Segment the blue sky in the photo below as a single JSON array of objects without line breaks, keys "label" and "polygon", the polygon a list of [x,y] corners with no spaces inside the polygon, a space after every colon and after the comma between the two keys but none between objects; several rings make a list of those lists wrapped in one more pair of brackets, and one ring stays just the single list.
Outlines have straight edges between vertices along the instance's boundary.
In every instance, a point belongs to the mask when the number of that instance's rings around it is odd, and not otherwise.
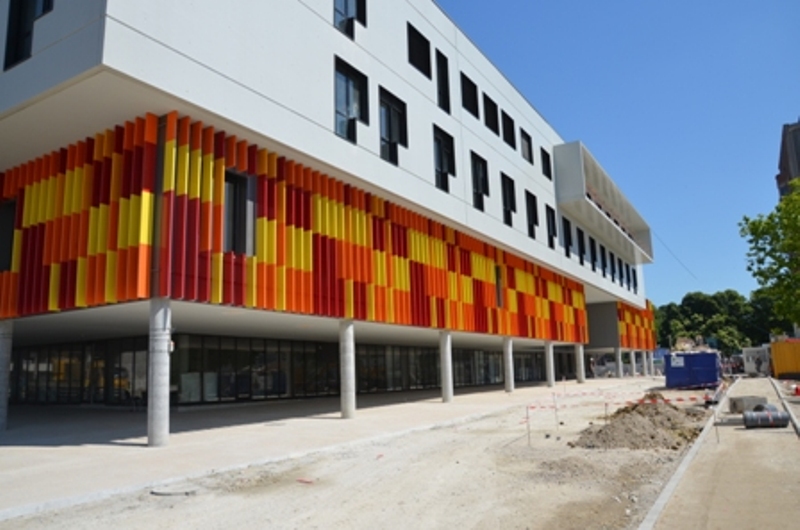
[{"label": "blue sky", "polygon": [[646,295],[657,305],[678,301],[691,290],[712,293],[731,288],[746,296],[758,286],[746,270],[747,246],[737,231],[740,218],[772,211],[778,198],[776,182],[781,126],[800,118],[800,0],[680,0],[658,1],[626,0],[436,0],[444,10],[538,110],[565,140],[582,140],[652,228],[655,263],[645,267]]}]

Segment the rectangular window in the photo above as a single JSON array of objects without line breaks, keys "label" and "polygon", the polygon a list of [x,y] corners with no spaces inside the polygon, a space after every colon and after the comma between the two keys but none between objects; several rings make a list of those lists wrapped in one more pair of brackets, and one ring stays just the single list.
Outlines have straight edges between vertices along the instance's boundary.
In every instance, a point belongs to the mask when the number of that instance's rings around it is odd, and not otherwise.
[{"label": "rectangular window", "polygon": [[497,105],[485,92],[483,95],[484,117],[484,122],[487,128],[488,128],[498,135],[500,134],[499,121],[499,115],[498,117],[499,110]]},{"label": "rectangular window", "polygon": [[508,115],[503,110],[502,116],[503,140],[510,146],[516,150],[516,132],[514,120]]},{"label": "rectangular window", "polygon": [[545,177],[552,180],[552,176],[551,159],[550,154],[542,147],[540,150],[542,165],[542,172]]},{"label": "rectangular window", "polygon": [[550,249],[555,249],[555,243],[557,236],[556,218],[555,211],[550,205],[546,205],[546,217],[548,236],[548,245]]},{"label": "rectangular window", "polygon": [[625,281],[627,287],[629,291],[631,287],[631,268],[629,264],[625,263]]},{"label": "rectangular window", "polygon": [[223,251],[243,254],[247,254],[247,192],[248,182],[246,177],[227,170],[225,177],[224,213],[225,217]]},{"label": "rectangular window", "polygon": [[520,137],[522,154],[523,158],[531,164],[535,163],[534,162],[533,155],[533,151],[532,138],[524,129],[520,129]]},{"label": "rectangular window", "polygon": [[409,23],[407,26],[408,50],[408,62],[416,68],[428,78],[431,79],[431,61],[430,44],[427,38],[422,35],[416,28]]},{"label": "rectangular window", "polygon": [[449,192],[449,176],[456,176],[454,149],[454,142],[452,137],[434,124],[433,128],[435,171],[436,187],[442,191]]},{"label": "rectangular window", "polygon": [[9,6],[5,53],[4,70],[9,69],[30,57],[32,52],[34,21],[53,10],[53,0],[10,0]]},{"label": "rectangular window", "polygon": [[515,185],[513,179],[501,172],[501,182],[503,209],[504,223],[508,226],[513,226],[513,215],[516,211]]},{"label": "rectangular window", "polygon": [[477,85],[468,77],[462,72],[461,75],[461,84],[462,104],[463,108],[467,110],[477,118],[480,119]]},{"label": "rectangular window", "polygon": [[0,204],[0,272],[10,271],[12,266],[14,231],[16,212],[16,201],[5,201]]},{"label": "rectangular window", "polygon": [[638,286],[637,273],[635,267],[631,270],[632,282],[633,291],[634,293],[638,293]]},{"label": "rectangular window", "polygon": [[562,226],[563,236],[565,255],[567,257],[571,257],[572,237],[572,230],[570,221],[565,217],[562,216]]},{"label": "rectangular window", "polygon": [[450,113],[450,95],[448,58],[438,50],[436,52],[437,80],[437,96],[438,106],[447,113]]},{"label": "rectangular window", "polygon": [[610,276],[612,282],[616,281],[616,263],[615,256],[613,252],[609,251],[608,254],[609,254]]},{"label": "rectangular window", "polygon": [[380,107],[380,136],[381,140],[380,151],[381,158],[390,162],[396,165],[398,164],[398,145],[407,147],[406,104],[381,86],[379,87]]},{"label": "rectangular window", "polygon": [[584,266],[585,255],[586,253],[585,236],[583,230],[580,228],[576,227],[577,243],[578,247],[579,263]]},{"label": "rectangular window", "polygon": [[354,26],[355,22],[359,22],[362,26],[366,27],[366,0],[334,0],[334,25],[343,33],[352,39],[354,36]]},{"label": "rectangular window", "polygon": [[623,269],[623,264],[621,258],[617,258],[618,279],[619,281],[620,286],[624,286]]},{"label": "rectangular window", "polygon": [[607,261],[606,250],[604,246],[600,244],[600,252],[601,268],[602,276],[605,278],[607,274]]},{"label": "rectangular window", "polygon": [[589,243],[590,259],[592,271],[595,272],[597,268],[597,249],[596,242],[594,238],[590,236],[589,239]]},{"label": "rectangular window", "polygon": [[472,180],[473,186],[473,206],[480,211],[484,211],[484,196],[489,196],[488,173],[488,168],[486,160],[471,151]]},{"label": "rectangular window", "polygon": [[535,195],[526,190],[525,192],[526,202],[527,223],[528,231],[528,236],[535,239],[535,229],[539,224],[537,199]]},{"label": "rectangular window", "polygon": [[335,62],[335,126],[336,134],[354,143],[357,141],[356,122],[360,121],[369,124],[367,77],[344,61],[336,57]]}]

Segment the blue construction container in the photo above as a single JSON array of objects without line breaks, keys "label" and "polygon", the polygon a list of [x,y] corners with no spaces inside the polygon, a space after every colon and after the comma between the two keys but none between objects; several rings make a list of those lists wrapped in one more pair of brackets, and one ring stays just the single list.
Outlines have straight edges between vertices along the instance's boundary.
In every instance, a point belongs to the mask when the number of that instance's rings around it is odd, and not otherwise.
[{"label": "blue construction container", "polygon": [[721,379],[721,366],[719,354],[715,352],[673,352],[665,355],[666,388],[706,388],[718,386]]}]

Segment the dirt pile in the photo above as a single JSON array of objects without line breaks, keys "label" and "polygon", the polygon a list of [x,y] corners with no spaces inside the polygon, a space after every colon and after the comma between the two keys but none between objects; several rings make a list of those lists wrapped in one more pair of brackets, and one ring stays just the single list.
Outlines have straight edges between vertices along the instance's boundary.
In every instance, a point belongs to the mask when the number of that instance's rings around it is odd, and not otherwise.
[{"label": "dirt pile", "polygon": [[698,436],[702,428],[702,421],[708,412],[703,411],[679,408],[664,401],[664,397],[658,393],[649,393],[643,398],[646,402],[634,404],[615,411],[604,425],[593,425],[581,432],[577,440],[568,444],[572,447],[579,447],[591,449],[605,449],[626,448],[635,450],[658,449],[679,450]]}]

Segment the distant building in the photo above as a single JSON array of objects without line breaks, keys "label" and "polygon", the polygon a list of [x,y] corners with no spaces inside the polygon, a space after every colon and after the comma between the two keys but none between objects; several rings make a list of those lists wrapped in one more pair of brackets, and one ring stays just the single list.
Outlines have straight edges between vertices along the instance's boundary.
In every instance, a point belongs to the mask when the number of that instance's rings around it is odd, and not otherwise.
[{"label": "distant building", "polygon": [[781,197],[785,196],[790,190],[789,182],[794,179],[800,177],[800,118],[797,123],[787,124],[783,126],[779,159],[779,172],[776,178],[777,186]]}]

